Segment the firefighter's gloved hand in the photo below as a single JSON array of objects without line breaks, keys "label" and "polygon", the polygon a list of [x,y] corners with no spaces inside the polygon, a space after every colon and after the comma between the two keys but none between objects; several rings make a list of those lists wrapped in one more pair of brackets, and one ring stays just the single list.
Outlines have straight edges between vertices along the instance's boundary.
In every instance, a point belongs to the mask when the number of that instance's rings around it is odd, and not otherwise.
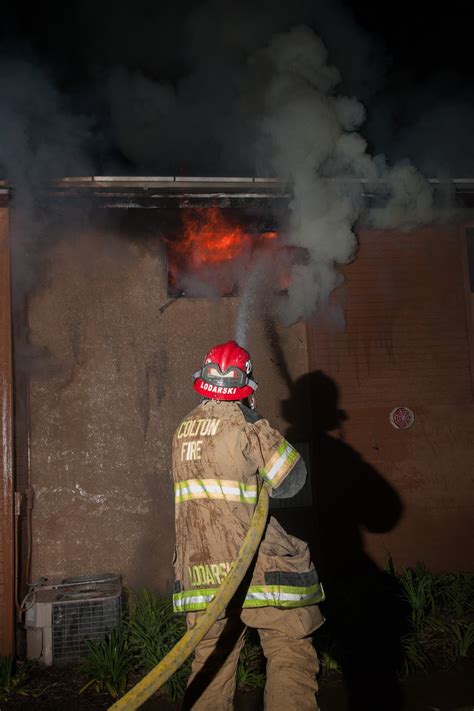
[{"label": "firefighter's gloved hand", "polygon": [[303,487],[306,481],[307,471],[305,463],[301,457],[296,463],[279,487],[275,488],[269,488],[270,497],[275,498],[289,498],[295,496]]}]

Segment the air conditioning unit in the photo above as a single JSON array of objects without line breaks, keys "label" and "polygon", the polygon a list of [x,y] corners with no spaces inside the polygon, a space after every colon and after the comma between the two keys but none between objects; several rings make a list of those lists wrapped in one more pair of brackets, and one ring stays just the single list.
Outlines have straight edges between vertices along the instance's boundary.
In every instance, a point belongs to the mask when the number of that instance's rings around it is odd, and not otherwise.
[{"label": "air conditioning unit", "polygon": [[66,664],[76,662],[86,655],[89,651],[86,640],[98,641],[108,632],[119,627],[121,612],[121,596],[122,590],[120,576],[110,573],[51,580],[44,578],[30,586],[30,590],[24,602],[25,608],[25,626],[27,633],[27,659],[35,659],[46,665]]}]

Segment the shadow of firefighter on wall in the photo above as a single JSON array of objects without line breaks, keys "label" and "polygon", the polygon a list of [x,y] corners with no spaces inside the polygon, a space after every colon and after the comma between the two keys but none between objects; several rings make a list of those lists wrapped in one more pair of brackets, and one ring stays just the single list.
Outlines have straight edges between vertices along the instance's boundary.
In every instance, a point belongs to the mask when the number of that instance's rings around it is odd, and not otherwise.
[{"label": "shadow of firefighter on wall", "polygon": [[302,516],[295,534],[310,541],[311,551],[326,593],[326,600],[321,607],[327,621],[320,633],[333,640],[335,644],[334,655],[342,670],[347,690],[349,711],[399,711],[402,707],[398,672],[401,656],[401,635],[405,633],[407,614],[396,578],[378,567],[364,549],[362,529],[379,534],[391,530],[400,518],[403,509],[400,497],[375,468],[361,458],[358,452],[340,438],[330,433],[341,428],[348,415],[338,407],[339,394],[336,383],[320,370],[300,377],[291,387],[291,395],[282,405],[283,415],[291,425],[286,437],[291,441],[301,441],[301,433],[309,428],[302,420],[309,407],[312,423],[309,439],[312,475],[312,507],[310,516]]}]

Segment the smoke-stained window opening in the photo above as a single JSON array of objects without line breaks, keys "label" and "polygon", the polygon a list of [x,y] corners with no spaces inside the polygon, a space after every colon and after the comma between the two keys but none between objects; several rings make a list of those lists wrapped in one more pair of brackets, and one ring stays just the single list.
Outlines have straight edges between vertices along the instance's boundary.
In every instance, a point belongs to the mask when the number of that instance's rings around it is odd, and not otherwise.
[{"label": "smoke-stained window opening", "polygon": [[[115,211],[124,215],[118,221],[134,223],[138,217],[149,245],[158,240],[164,248],[168,284],[167,295],[172,298],[236,296],[241,293],[251,273],[271,270],[274,276],[273,282],[276,293],[286,293],[291,267],[294,263],[304,261],[307,256],[307,250],[285,244],[291,192],[285,182],[274,178],[202,177],[106,177],[64,179],[56,183],[53,197],[67,197],[69,203],[77,197],[86,197],[105,212]],[[128,230],[133,240],[133,229]]]},{"label": "smoke-stained window opening", "polygon": [[466,235],[468,258],[469,275],[470,287],[470,291],[474,294],[474,228],[468,228],[466,231]]},{"label": "smoke-stained window opening", "polygon": [[252,271],[259,268],[271,271],[274,291],[281,294],[287,290],[292,264],[304,259],[306,251],[284,244],[284,226],[270,214],[237,208],[224,208],[215,205],[205,208],[184,208],[179,210],[174,228],[161,229],[167,255],[168,297],[185,297],[214,296],[231,297],[240,295]]}]

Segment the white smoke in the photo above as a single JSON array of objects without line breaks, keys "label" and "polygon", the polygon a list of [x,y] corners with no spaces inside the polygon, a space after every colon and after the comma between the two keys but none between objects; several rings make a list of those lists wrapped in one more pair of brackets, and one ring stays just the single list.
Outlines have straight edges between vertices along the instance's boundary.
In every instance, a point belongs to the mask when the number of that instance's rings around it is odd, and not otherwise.
[{"label": "white smoke", "polygon": [[249,272],[248,271],[246,276],[241,278],[241,295],[237,320],[235,328],[235,339],[242,347],[247,348],[248,333],[252,318],[259,316],[266,312],[271,313],[271,304],[269,303],[273,295],[274,285],[272,282],[272,260],[263,252],[254,259]]},{"label": "white smoke", "polygon": [[[321,39],[309,27],[299,26],[286,33],[275,36],[266,48],[252,56],[249,65],[249,92],[262,97],[258,120],[262,138],[261,144],[264,160],[277,175],[290,180],[293,188],[289,242],[307,249],[310,258],[307,264],[295,264],[286,299],[280,299],[279,310],[280,318],[287,324],[310,317],[343,280],[338,267],[353,261],[358,247],[353,228],[363,209],[361,178],[383,185],[386,196],[386,208],[370,217],[372,223],[382,227],[409,227],[432,219],[432,195],[428,182],[408,163],[388,167],[382,158],[373,159],[367,152],[366,141],[356,132],[365,118],[364,108],[358,100],[336,95],[335,90],[341,79],[339,71],[328,63],[328,53]],[[255,85],[263,76],[263,85]]]},{"label": "white smoke", "polygon": [[82,115],[78,115],[68,110],[66,100],[57,89],[48,73],[32,57],[29,61],[0,59],[0,89],[2,100],[0,107],[0,173],[15,186],[15,196],[26,199],[52,178],[57,178],[69,175],[86,175],[91,173],[92,133],[90,119]]},{"label": "white smoke", "polygon": [[[343,78],[338,69],[330,64],[325,44],[309,27],[302,25],[268,38],[268,13],[247,14],[240,8],[232,11],[233,23],[219,12],[214,2],[199,8],[189,22],[190,50],[196,67],[187,79],[177,85],[154,81],[137,72],[117,70],[110,75],[108,90],[116,137],[130,161],[150,167],[158,163],[167,167],[179,159],[189,166],[204,165],[209,156],[227,157],[234,175],[242,164],[254,172],[288,179],[293,189],[290,224],[286,238],[288,243],[307,249],[308,261],[294,265],[286,296],[276,296],[271,307],[268,296],[278,292],[277,284],[268,284],[268,269],[261,260],[249,274],[247,269],[235,270],[242,297],[237,328],[238,342],[245,342],[249,319],[259,310],[274,311],[285,324],[312,317],[343,279],[339,268],[353,260],[358,250],[354,227],[363,214],[366,224],[384,228],[406,229],[433,219],[432,192],[428,183],[407,160],[390,167],[383,155],[373,157],[367,152],[367,141],[359,132],[367,114],[360,100],[336,93]],[[361,179],[374,185],[384,202],[384,209],[365,211]],[[204,286],[191,277],[185,285],[188,294],[202,295]],[[203,41],[211,26],[211,17],[220,24],[214,43]],[[253,16],[255,23],[252,34],[244,30]],[[324,18],[331,34],[330,12]],[[362,37],[361,46],[369,49],[369,43]],[[351,25],[345,22],[346,36]]]},{"label": "white smoke", "polygon": [[[53,240],[54,225],[66,210],[57,200],[54,204],[45,200],[45,193],[51,179],[72,175],[85,175],[93,173],[92,158],[94,141],[89,117],[70,111],[66,97],[57,89],[51,75],[28,50],[21,51],[22,59],[7,58],[0,50],[0,176],[8,181],[12,189],[10,199],[9,226],[12,261],[12,291],[14,319],[17,324],[24,324],[25,295],[42,283],[47,270],[47,256],[44,246]],[[49,373],[48,354],[26,342],[26,334],[16,327],[14,356],[16,371]]]}]

